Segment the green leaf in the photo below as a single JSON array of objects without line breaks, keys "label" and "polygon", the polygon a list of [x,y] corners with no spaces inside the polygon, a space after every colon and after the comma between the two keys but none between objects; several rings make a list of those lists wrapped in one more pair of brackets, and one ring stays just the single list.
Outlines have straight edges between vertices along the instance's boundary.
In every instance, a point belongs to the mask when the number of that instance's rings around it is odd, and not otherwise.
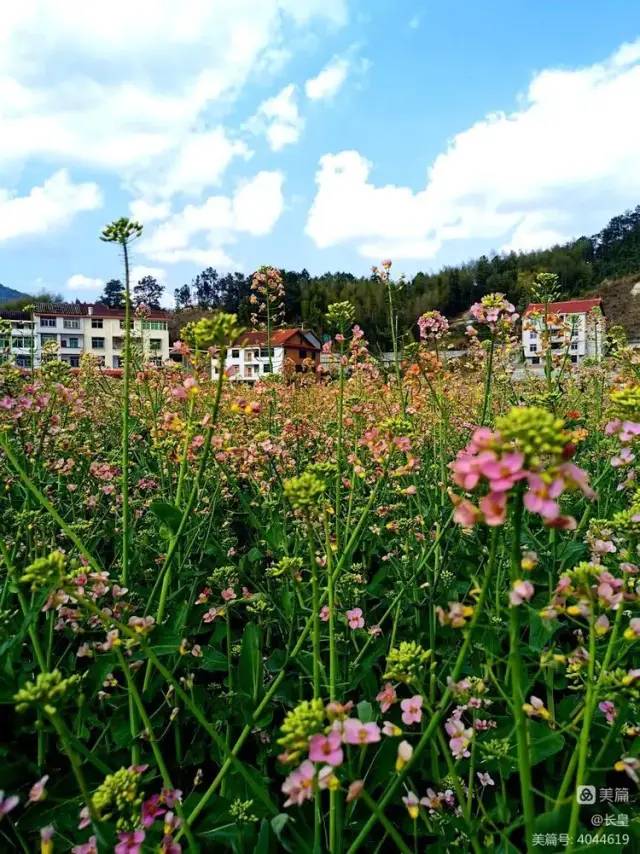
[{"label": "green leaf", "polygon": [[564,737],[560,734],[551,730],[543,724],[532,722],[530,725],[530,747],[531,767],[560,752],[564,748],[565,742]]},{"label": "green leaf", "polygon": [[202,656],[199,660],[201,668],[208,671],[217,672],[226,672],[228,668],[228,663],[227,656],[219,650],[211,647],[208,647],[202,650]]},{"label": "green leaf", "polygon": [[239,665],[239,690],[251,697],[254,703],[258,700],[262,685],[262,672],[261,639],[260,630],[256,624],[248,623],[245,627],[243,634]]},{"label": "green leaf", "polygon": [[370,722],[374,720],[375,716],[372,704],[367,701],[362,701],[357,704],[357,710],[359,719],[364,723]]},{"label": "green leaf", "polygon": [[182,513],[171,503],[156,500],[152,502],[149,509],[171,532],[175,534],[179,527],[182,517]]}]

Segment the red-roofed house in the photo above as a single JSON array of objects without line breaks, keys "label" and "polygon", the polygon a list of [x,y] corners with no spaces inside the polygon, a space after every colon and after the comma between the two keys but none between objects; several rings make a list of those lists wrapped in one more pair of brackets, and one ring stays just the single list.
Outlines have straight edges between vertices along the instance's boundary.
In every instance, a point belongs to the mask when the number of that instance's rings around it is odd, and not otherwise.
[{"label": "red-roofed house", "polygon": [[550,332],[550,350],[560,356],[566,356],[569,362],[576,364],[587,358],[600,359],[603,351],[604,335],[604,323],[601,297],[585,299],[576,299],[549,303],[546,309],[544,303],[530,303],[524,313],[522,328],[522,342],[526,363],[533,366],[540,365],[543,359],[545,319]]},{"label": "red-roofed house", "polygon": [[[316,335],[309,330],[298,328],[274,330],[271,334],[271,358],[267,344],[267,335],[265,331],[250,331],[240,336],[228,350],[225,365],[225,373],[231,380],[254,382],[271,373],[314,371],[319,364],[321,344]],[[217,376],[217,367],[214,360],[212,369],[214,378]]]}]

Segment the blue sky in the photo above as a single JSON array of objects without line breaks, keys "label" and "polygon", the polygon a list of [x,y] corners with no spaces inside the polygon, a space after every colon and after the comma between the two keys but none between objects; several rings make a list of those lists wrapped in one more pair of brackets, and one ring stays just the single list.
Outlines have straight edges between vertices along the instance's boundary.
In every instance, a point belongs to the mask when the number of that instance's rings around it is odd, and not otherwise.
[{"label": "blue sky", "polygon": [[419,2],[400,0],[171,0],[112,0],[107,14],[79,0],[30,0],[9,11],[0,38],[0,282],[30,293],[46,287],[70,298],[96,299],[105,280],[120,274],[118,255],[97,240],[102,225],[119,215],[134,215],[145,224],[144,237],[135,245],[134,276],[150,272],[165,282],[169,293],[207,266],[248,271],[263,263],[318,272],[341,269],[362,273],[383,257],[391,257],[398,273],[432,269],[494,250],[537,248],[599,229],[611,215],[640,202],[640,7],[625,0],[566,2],[539,0]]}]

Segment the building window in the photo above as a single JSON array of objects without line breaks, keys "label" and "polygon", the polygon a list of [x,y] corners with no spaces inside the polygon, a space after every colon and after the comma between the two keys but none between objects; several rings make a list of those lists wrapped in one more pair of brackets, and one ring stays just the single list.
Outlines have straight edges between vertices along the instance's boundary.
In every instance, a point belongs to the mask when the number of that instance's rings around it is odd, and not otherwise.
[{"label": "building window", "polygon": [[69,349],[79,349],[79,337],[68,337],[70,338],[62,337],[61,340],[61,347]]},{"label": "building window", "polygon": [[91,325],[93,329],[102,329],[103,327],[103,319],[101,318],[92,318],[92,320]]},{"label": "building window", "polygon": [[538,336],[538,333],[535,331],[530,331],[529,334],[529,340],[532,341],[536,341]]},{"label": "building window", "polygon": [[155,367],[162,367],[162,359],[158,357],[152,357],[148,360],[149,364],[153,365]]},{"label": "building window", "polygon": [[551,345],[551,349],[554,350],[558,350],[561,348],[562,344],[562,342],[552,342]]},{"label": "building window", "polygon": [[570,358],[572,363],[577,363],[578,359],[578,356],[576,355],[571,355]]},{"label": "building window", "polygon": [[530,343],[529,348],[531,353],[532,352],[537,352],[537,344],[534,343]]},{"label": "building window", "polygon": [[122,357],[118,355],[114,355],[112,358],[112,364],[113,368],[118,369],[122,367]]},{"label": "building window", "polygon": [[75,319],[71,320],[64,319],[63,324],[63,329],[80,329],[80,320]]},{"label": "building window", "polygon": [[270,348],[264,347],[260,349],[260,357],[264,358],[268,358],[270,355],[273,359],[274,353],[274,348],[272,347]]},{"label": "building window", "polygon": [[252,377],[253,375],[253,367],[251,366],[245,366],[245,376],[248,377]]},{"label": "building window", "polygon": [[267,363],[266,362],[263,366],[263,373],[271,373],[271,365],[270,365]]},{"label": "building window", "polygon": [[12,347],[18,349],[26,349],[31,348],[32,344],[32,338],[28,337],[21,336],[17,336],[12,338]]},{"label": "building window", "polygon": [[57,342],[57,335],[49,333],[41,333],[40,338],[43,346],[47,343],[53,342]]},{"label": "building window", "polygon": [[307,358],[307,350],[305,349],[300,349],[299,352],[299,358],[303,359]]},{"label": "building window", "polygon": [[571,342],[571,350],[575,351],[576,350],[578,349],[578,343],[576,342]]},{"label": "building window", "polygon": [[8,350],[10,345],[10,339],[7,337],[0,337],[0,350]]},{"label": "building window", "polygon": [[532,359],[532,363],[533,365],[537,365],[540,364],[540,357],[533,357]]},{"label": "building window", "polygon": [[91,342],[92,349],[104,349],[105,345],[105,339],[101,337],[92,337]]},{"label": "building window", "polygon": [[69,365],[72,367],[76,368],[80,366],[80,356],[76,355],[70,355],[68,358]]},{"label": "building window", "polygon": [[20,367],[29,368],[31,367],[31,355],[21,354],[16,356],[15,361],[16,366]]},{"label": "building window", "polygon": [[162,348],[162,339],[152,338],[149,341],[149,349],[152,351],[160,351]]},{"label": "building window", "polygon": [[44,317],[44,316],[40,318],[40,323],[41,327],[56,327],[57,323],[55,317]]},{"label": "building window", "polygon": [[113,349],[120,350],[122,349],[124,341],[124,339],[120,337],[114,337],[112,342],[113,348]]},{"label": "building window", "polygon": [[[127,329],[126,328],[126,324],[124,319],[119,320],[119,326],[121,330]],[[134,327],[133,321],[129,321],[129,328],[131,331]]]},{"label": "building window", "polygon": [[234,359],[239,359],[240,354],[239,349],[232,349],[231,352],[231,358]]},{"label": "building window", "polygon": [[151,320],[143,320],[143,329],[148,330],[167,330],[167,321]]}]

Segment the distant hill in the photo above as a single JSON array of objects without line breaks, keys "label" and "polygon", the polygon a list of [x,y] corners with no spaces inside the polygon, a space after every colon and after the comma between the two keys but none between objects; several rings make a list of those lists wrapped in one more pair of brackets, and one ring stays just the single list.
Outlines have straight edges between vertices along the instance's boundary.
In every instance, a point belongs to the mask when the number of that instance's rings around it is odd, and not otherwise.
[{"label": "distant hill", "polygon": [[24,298],[29,296],[29,295],[14,289],[6,286],[0,283],[0,302],[5,302],[19,299]]}]

